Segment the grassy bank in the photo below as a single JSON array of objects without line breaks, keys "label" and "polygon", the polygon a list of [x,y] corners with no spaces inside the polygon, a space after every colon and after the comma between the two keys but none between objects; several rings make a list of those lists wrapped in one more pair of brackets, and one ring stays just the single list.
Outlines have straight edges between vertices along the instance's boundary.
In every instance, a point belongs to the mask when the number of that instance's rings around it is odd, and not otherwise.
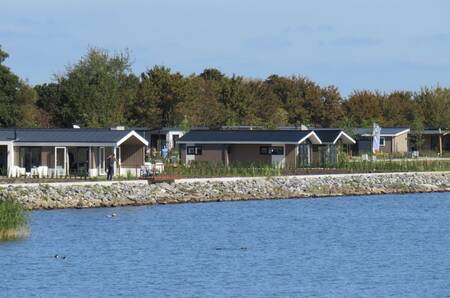
[{"label": "grassy bank", "polygon": [[10,199],[0,201],[0,240],[10,240],[24,237],[28,235],[28,226],[27,228],[28,219],[22,206],[18,203]]},{"label": "grassy bank", "polygon": [[172,165],[166,165],[164,174],[173,176],[184,177],[225,177],[236,176],[245,177],[268,176],[293,175],[322,174],[353,173],[370,173],[393,172],[401,172],[450,171],[450,161],[442,160],[412,160],[384,159],[373,161],[341,161],[336,164],[317,166],[288,168],[279,168],[268,165],[254,164],[235,164],[227,166],[221,163],[201,162],[193,163],[189,166],[179,165],[175,167]]},{"label": "grassy bank", "polygon": [[450,161],[442,160],[411,160],[381,159],[383,160],[367,161],[346,161],[340,162],[335,165],[329,165],[332,167],[348,170],[350,172],[411,172],[438,171],[450,171]]},{"label": "grassy bank", "polygon": [[191,166],[179,165],[175,167],[172,165],[166,165],[164,174],[168,175],[184,177],[225,177],[238,176],[245,177],[268,176],[275,176],[282,175],[283,171],[282,169],[266,165],[250,164],[235,164],[227,167],[223,163],[207,162],[197,162],[189,165]]}]

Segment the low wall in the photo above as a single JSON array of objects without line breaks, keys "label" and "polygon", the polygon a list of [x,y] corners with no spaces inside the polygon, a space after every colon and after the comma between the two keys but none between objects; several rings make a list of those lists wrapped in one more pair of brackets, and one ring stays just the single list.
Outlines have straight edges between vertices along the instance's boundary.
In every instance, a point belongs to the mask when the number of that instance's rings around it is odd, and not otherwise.
[{"label": "low wall", "polygon": [[144,181],[110,182],[95,182],[32,184],[12,185],[0,187],[0,198],[14,197],[29,209],[70,208],[107,207],[133,205],[223,201],[281,198],[294,198],[328,196],[357,195],[395,193],[446,191],[450,191],[450,172],[422,173],[357,174],[273,177],[239,178],[183,179],[172,183],[148,184]]}]

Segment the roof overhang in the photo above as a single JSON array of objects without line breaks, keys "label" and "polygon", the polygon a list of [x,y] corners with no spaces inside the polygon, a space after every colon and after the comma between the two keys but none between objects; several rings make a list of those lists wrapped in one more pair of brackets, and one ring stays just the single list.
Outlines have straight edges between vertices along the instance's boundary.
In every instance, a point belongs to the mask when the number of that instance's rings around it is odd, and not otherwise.
[{"label": "roof overhang", "polygon": [[300,144],[297,142],[279,142],[259,141],[179,141],[176,143],[181,144],[191,145],[196,144],[262,144],[266,145],[275,144],[279,145],[288,144]]},{"label": "roof overhang", "polygon": [[[396,137],[406,133],[409,133],[410,131],[410,129],[408,128],[394,134],[386,134],[380,133],[380,137]],[[361,136],[367,137],[371,137],[373,136],[372,133],[366,133],[361,135]]]},{"label": "roof overhang", "polygon": [[311,140],[309,141],[313,144],[322,144],[322,142],[315,132],[313,131],[312,131],[298,141],[298,144],[300,144],[307,140]]},{"label": "roof overhang", "polygon": [[445,136],[449,134],[450,134],[450,131],[442,131],[444,130],[440,131],[436,130],[430,131],[424,130],[426,131],[421,131],[420,134],[425,135],[440,135]]},{"label": "roof overhang", "polygon": [[355,144],[356,142],[355,140],[343,131],[341,131],[332,144],[336,144],[338,140],[342,138],[344,144]]},{"label": "roof overhang", "polygon": [[9,145],[13,143],[15,141],[11,140],[9,141],[0,141],[0,145]]},{"label": "roof overhang", "polygon": [[115,143],[105,143],[73,142],[23,142],[17,141],[13,143],[16,146],[30,146],[47,147],[45,146],[54,147],[113,147],[118,145]]},{"label": "roof overhang", "polygon": [[148,141],[136,132],[134,131],[135,130],[131,131],[125,136],[117,142],[116,146],[119,146],[127,140],[132,137],[135,137],[140,141],[146,146],[148,146]]},{"label": "roof overhang", "polygon": [[[21,142],[20,140],[5,142],[5,144],[9,144],[12,142],[17,146],[40,146],[61,147],[115,147],[119,146],[129,139],[129,138],[134,137],[140,141],[143,145],[148,146],[148,141],[146,140],[135,131],[131,131],[123,137],[117,142]],[[2,143],[0,141],[0,146]]]}]

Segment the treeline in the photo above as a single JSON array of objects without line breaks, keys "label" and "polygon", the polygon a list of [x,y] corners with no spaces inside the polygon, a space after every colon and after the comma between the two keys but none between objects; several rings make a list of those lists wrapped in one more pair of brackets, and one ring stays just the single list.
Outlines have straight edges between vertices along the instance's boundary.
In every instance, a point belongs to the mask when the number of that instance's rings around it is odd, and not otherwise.
[{"label": "treeline", "polygon": [[417,92],[399,91],[388,93],[365,90],[354,91],[345,99],[335,86],[322,86],[302,76],[285,77],[273,75],[264,80],[250,79],[235,75],[227,76],[216,69],[205,69],[202,73],[186,76],[162,66],[155,66],[138,76],[131,71],[130,56],[126,53],[113,54],[101,49],[91,49],[76,63],[68,67],[51,82],[31,87],[3,64],[8,55],[0,49],[0,125],[4,127],[71,127],[74,123],[84,127],[108,127],[116,125],[147,127],[181,126],[186,127],[218,127],[224,125],[257,125],[271,127],[302,124],[319,127],[369,127],[374,121],[383,126],[408,126],[418,129],[425,127],[450,128],[450,89],[441,87],[425,88]]}]

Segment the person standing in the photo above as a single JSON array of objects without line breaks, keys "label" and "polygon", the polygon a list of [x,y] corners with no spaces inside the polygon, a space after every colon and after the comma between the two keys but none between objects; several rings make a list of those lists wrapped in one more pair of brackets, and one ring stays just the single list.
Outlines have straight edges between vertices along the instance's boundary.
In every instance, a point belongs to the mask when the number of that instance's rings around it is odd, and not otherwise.
[{"label": "person standing", "polygon": [[169,151],[166,145],[164,145],[161,149],[161,150],[160,154],[163,159],[166,160],[168,156]]},{"label": "person standing", "polygon": [[112,154],[108,156],[106,160],[107,168],[107,180],[112,180],[112,178],[114,174],[114,165],[116,161],[115,155],[113,152]]}]

